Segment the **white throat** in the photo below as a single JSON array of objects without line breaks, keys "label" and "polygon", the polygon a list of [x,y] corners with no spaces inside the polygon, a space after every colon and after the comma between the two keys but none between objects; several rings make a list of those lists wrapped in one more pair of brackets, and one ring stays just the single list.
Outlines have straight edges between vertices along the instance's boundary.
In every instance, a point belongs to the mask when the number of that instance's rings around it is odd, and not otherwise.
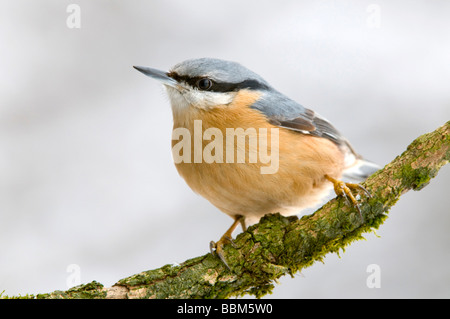
[{"label": "white throat", "polygon": [[176,88],[166,85],[165,85],[171,104],[173,111],[176,112],[185,111],[191,107],[193,107],[206,110],[225,106],[231,103],[238,92],[226,92],[224,93],[220,92],[202,91],[190,88]]}]

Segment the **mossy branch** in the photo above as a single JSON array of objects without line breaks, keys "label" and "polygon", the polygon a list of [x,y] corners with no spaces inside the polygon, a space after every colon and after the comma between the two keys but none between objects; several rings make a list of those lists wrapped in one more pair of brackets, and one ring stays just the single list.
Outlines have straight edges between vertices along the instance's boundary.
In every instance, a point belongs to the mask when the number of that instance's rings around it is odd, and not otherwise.
[{"label": "mossy branch", "polygon": [[428,184],[431,178],[435,177],[440,168],[450,160],[450,121],[435,131],[419,137],[409,145],[406,151],[365,181],[362,185],[372,193],[372,198],[361,197],[361,207],[364,223],[356,209],[350,206],[341,197],[331,200],[313,214],[297,219],[283,217],[278,214],[268,215],[235,239],[236,248],[231,245],[224,246],[224,254],[231,269],[227,268],[217,256],[209,254],[188,260],[179,265],[166,265],[158,269],[146,271],[120,280],[112,287],[106,289],[96,281],[64,291],[59,291],[33,296],[39,298],[225,298],[250,294],[260,297],[270,292],[274,287],[274,281],[286,274],[292,275],[320,260],[328,253],[337,252],[354,241],[362,238],[362,234],[378,228],[386,218],[386,214],[402,195],[411,189],[419,190]]}]

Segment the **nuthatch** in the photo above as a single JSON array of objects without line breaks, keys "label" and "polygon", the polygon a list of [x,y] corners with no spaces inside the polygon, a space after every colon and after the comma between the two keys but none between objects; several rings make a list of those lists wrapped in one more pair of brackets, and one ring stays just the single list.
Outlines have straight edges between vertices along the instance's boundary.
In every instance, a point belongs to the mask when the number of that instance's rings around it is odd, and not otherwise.
[{"label": "nuthatch", "polygon": [[[231,240],[232,233],[240,222],[244,231],[247,224],[256,222],[265,214],[278,212],[285,216],[298,214],[301,210],[313,206],[326,196],[333,185],[337,195],[348,197],[361,214],[357,201],[351,190],[366,190],[358,184],[340,182],[342,175],[362,181],[380,168],[376,165],[361,158],[343,136],[324,118],[312,110],[304,107],[274,89],[261,77],[238,63],[210,58],[202,58],[184,61],[176,65],[168,72],[146,67],[135,67],[138,71],[163,83],[170,99],[174,120],[172,141],[175,164],[178,172],[195,192],[203,196],[219,209],[233,218],[234,222],[217,243],[212,242],[211,247],[226,264],[223,252],[223,245]],[[270,159],[277,162],[271,171],[263,171],[268,165],[267,154],[278,155]],[[245,157],[236,160],[236,155],[246,152]],[[235,143],[236,139],[242,143]]]}]

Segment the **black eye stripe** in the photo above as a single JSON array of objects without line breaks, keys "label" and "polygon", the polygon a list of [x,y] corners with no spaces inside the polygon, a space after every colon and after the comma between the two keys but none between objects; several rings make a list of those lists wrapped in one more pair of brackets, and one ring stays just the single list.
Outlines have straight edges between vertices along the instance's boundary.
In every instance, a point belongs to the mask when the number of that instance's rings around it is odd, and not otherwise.
[{"label": "black eye stripe", "polygon": [[198,82],[199,81],[205,77],[191,77],[178,75],[178,74],[174,72],[170,72],[166,74],[168,76],[179,82],[184,82],[188,84],[193,87],[196,87]]},{"label": "black eye stripe", "polygon": [[[259,90],[268,90],[269,88],[267,85],[256,80],[248,79],[238,83],[216,82],[210,79],[212,83],[211,87],[206,91],[221,92],[223,93],[228,92],[233,92],[238,91],[242,89]],[[197,87],[197,83],[201,80],[206,78],[204,77],[194,77],[184,76],[180,75],[175,72],[170,72],[166,75],[179,82],[184,82],[188,84],[193,87]]]}]

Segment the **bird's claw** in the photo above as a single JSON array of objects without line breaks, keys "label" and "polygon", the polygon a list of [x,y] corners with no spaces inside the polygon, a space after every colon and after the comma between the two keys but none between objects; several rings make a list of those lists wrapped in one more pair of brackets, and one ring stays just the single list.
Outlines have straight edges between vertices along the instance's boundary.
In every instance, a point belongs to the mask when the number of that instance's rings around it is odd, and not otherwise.
[{"label": "bird's claw", "polygon": [[328,180],[333,183],[335,192],[337,196],[341,196],[344,197],[347,203],[350,204],[357,209],[360,216],[362,222],[365,222],[357,200],[351,191],[353,190],[357,191],[360,190],[364,191],[366,195],[370,198],[372,197],[369,191],[359,184],[353,183],[348,183],[341,181],[335,179],[325,174],[325,176]]},{"label": "bird's claw", "polygon": [[229,243],[235,248],[237,248],[237,246],[234,242],[231,236],[234,230],[240,222],[244,231],[245,231],[246,227],[245,226],[245,220],[243,216],[237,215],[233,224],[232,225],[219,240],[218,242],[211,241],[210,244],[210,248],[211,254],[216,254],[230,271],[231,269],[226,261],[224,257],[223,248],[225,244]]},{"label": "bird's claw", "polygon": [[210,244],[210,248],[211,254],[216,254],[221,260],[230,271],[231,269],[225,259],[223,251],[223,246],[228,243],[231,243],[234,248],[236,248],[237,247],[232,238],[226,235],[223,235],[218,242],[211,241]]}]

